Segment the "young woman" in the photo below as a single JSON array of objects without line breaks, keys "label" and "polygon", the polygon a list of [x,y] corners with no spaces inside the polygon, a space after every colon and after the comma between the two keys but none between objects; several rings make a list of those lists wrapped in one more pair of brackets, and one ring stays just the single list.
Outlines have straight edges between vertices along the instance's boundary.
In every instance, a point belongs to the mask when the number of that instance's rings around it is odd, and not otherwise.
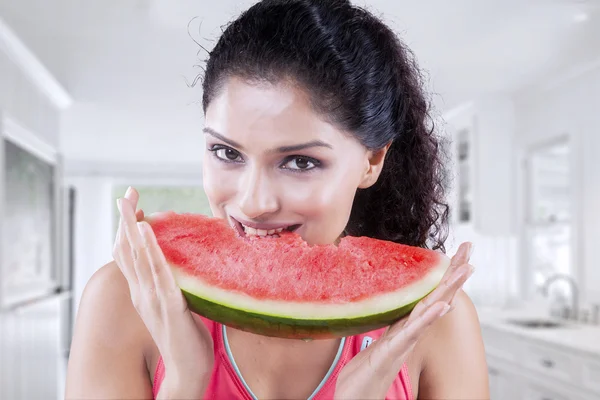
[{"label": "young woman", "polygon": [[[418,70],[409,52],[388,27],[370,13],[343,0],[263,0],[246,11],[226,29],[208,58],[203,84],[206,149],[203,168],[204,186],[213,214],[243,228],[247,235],[267,235],[269,230],[297,226],[296,232],[311,244],[335,243],[343,235],[366,236],[444,251],[448,207],[444,204],[442,156],[429,116]],[[220,325],[190,313],[147,224],[141,221],[136,190],[129,190],[118,206],[122,216],[113,254],[116,260],[98,270],[89,282],[81,300],[69,362],[66,398],[137,399],[156,397],[162,399],[308,399],[487,399],[488,395],[487,370],[478,320],[474,307],[461,288],[473,271],[468,262],[471,244],[461,245],[442,283],[407,318],[386,329],[337,340],[302,341],[263,337]]]}]

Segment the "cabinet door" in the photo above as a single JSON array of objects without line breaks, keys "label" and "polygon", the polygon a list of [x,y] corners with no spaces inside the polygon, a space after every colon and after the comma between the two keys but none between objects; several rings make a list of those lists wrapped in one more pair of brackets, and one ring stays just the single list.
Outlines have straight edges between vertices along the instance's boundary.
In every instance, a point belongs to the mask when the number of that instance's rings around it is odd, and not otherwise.
[{"label": "cabinet door", "polygon": [[502,400],[502,377],[499,371],[491,367],[488,369],[489,373],[489,382],[490,396],[490,400]]},{"label": "cabinet door", "polygon": [[14,312],[0,311],[0,399],[19,399],[20,397],[18,390],[18,356],[19,352],[18,331],[18,318]]},{"label": "cabinet door", "polygon": [[536,385],[527,385],[524,392],[523,400],[579,400],[579,398],[568,395],[564,393],[558,393],[550,389],[546,388]]},{"label": "cabinet door", "polygon": [[55,296],[27,306],[20,307],[17,311],[16,316],[18,328],[18,336],[16,340],[18,349],[17,360],[17,365],[14,366],[15,380],[18,386],[18,395],[10,399],[21,400],[47,399],[51,400],[60,398],[60,391],[64,375],[63,370],[64,366],[63,357],[60,351],[60,330],[61,306],[65,299]]},{"label": "cabinet door", "polygon": [[498,369],[494,367],[489,367],[489,378],[490,400],[495,400],[518,399],[519,394],[522,392],[522,383],[518,377],[509,373],[502,369]]},{"label": "cabinet door", "polygon": [[596,392],[600,399],[600,359],[585,359],[582,367],[583,369],[582,378],[585,388],[588,390]]}]

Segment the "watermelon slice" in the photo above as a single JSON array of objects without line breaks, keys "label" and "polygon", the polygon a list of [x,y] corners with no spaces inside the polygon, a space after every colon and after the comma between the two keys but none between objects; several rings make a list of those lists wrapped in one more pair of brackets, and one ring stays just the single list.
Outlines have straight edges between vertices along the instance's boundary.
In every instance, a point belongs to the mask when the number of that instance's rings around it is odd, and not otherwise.
[{"label": "watermelon slice", "polygon": [[192,311],[214,321],[239,329],[267,336],[288,338],[315,339],[341,337],[363,333],[389,325],[408,314],[417,303],[437,286],[450,263],[449,258],[440,252],[363,237],[344,237],[339,244],[310,246],[296,233],[283,231],[278,238],[253,236],[243,237],[224,220],[201,215],[168,212],[152,214],[145,219],[153,229],[158,242]]}]

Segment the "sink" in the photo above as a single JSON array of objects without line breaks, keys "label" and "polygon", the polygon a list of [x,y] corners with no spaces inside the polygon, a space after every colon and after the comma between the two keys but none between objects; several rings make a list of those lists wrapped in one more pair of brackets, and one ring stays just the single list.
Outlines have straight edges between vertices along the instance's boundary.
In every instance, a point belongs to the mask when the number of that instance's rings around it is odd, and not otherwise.
[{"label": "sink", "polygon": [[530,329],[552,329],[564,327],[568,327],[568,324],[558,321],[549,319],[539,318],[533,318],[529,319],[510,319],[506,320],[507,323]]}]

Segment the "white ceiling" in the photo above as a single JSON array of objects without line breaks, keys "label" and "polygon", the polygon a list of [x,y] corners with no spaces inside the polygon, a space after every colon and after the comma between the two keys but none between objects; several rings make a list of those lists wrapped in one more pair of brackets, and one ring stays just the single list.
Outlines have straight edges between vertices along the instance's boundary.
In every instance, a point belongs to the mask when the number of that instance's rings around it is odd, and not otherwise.
[{"label": "white ceiling", "polygon": [[[254,0],[0,0],[0,15],[74,97],[76,103],[64,118],[63,147],[68,158],[103,161],[129,157],[132,161],[149,162],[161,159],[185,163],[197,161],[200,145],[201,109],[194,103],[201,99],[201,88],[189,89],[186,84],[200,71],[196,67],[198,47],[189,35],[210,49],[222,26]],[[414,51],[420,63],[427,71],[437,107],[442,112],[485,93],[512,93],[545,85],[570,70],[600,58],[600,8],[597,1],[541,0],[358,0],[356,4],[365,4],[391,24]],[[150,144],[153,150],[131,152],[122,147],[132,146],[141,142]],[[92,149],[89,144],[101,138],[105,147]]]}]

